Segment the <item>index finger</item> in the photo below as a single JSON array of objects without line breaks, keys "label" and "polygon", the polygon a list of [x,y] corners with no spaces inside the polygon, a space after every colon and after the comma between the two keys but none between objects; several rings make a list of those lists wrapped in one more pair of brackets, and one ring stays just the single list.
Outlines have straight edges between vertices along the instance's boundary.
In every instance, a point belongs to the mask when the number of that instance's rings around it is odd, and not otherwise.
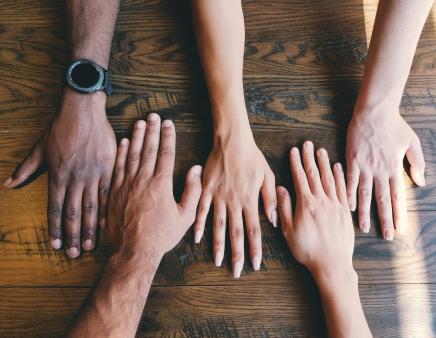
[{"label": "index finger", "polygon": [[292,147],[290,154],[290,163],[292,176],[296,191],[297,196],[309,195],[311,193],[308,182],[306,174],[303,168],[298,148]]}]

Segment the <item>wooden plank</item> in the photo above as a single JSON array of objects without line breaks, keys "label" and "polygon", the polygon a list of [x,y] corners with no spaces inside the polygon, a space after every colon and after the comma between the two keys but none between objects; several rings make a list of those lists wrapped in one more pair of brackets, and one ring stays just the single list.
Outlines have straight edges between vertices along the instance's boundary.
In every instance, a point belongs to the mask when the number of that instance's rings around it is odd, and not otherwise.
[{"label": "wooden plank", "polygon": [[[217,286],[169,287],[153,287],[138,330],[138,337],[260,337],[324,337],[324,321],[319,298],[316,288],[313,283],[300,280],[298,282],[279,287],[255,284],[248,284],[230,287]],[[81,304],[89,292],[89,288],[0,288],[0,296],[3,305],[0,309],[0,335],[10,337],[53,337],[62,335],[79,310]],[[365,312],[374,337],[430,337],[436,333],[431,321],[435,322],[436,290],[434,285],[405,284],[401,285],[390,284],[382,286],[359,286]]]}]

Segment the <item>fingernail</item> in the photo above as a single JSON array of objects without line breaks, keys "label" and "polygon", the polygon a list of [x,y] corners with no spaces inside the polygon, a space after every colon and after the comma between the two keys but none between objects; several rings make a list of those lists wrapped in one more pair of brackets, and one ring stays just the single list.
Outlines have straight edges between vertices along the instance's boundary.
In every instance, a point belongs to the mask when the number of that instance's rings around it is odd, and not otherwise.
[{"label": "fingernail", "polygon": [[201,239],[202,235],[201,237],[201,233],[200,231],[196,231],[195,234],[195,238],[194,240],[196,244],[200,243]]},{"label": "fingernail", "polygon": [[162,124],[162,127],[165,128],[171,127],[173,124],[174,123],[170,120],[164,120]]},{"label": "fingernail", "polygon": [[313,143],[310,141],[305,141],[303,145],[304,147],[308,147],[309,149],[313,148]]},{"label": "fingernail", "polygon": [[128,139],[127,138],[123,138],[122,140],[121,138],[120,144],[123,145],[127,145],[128,141]]},{"label": "fingernail", "polygon": [[55,249],[60,249],[62,245],[62,243],[60,239],[53,239],[51,242],[52,247]]},{"label": "fingernail", "polygon": [[219,251],[215,253],[215,265],[216,267],[220,267],[222,263],[223,259],[223,252]]},{"label": "fingernail", "polygon": [[105,226],[106,222],[106,221],[105,217],[102,217],[99,222],[99,226],[102,228]]},{"label": "fingernail", "polygon": [[12,177],[10,177],[6,179],[3,184],[5,186],[7,186],[11,184],[13,180]]},{"label": "fingernail", "polygon": [[386,229],[384,232],[384,238],[387,240],[393,240],[394,234],[393,235],[393,230],[391,229]]},{"label": "fingernail", "polygon": [[236,262],[233,267],[233,272],[234,278],[239,278],[241,274],[242,268],[242,263],[240,262]]},{"label": "fingernail", "polygon": [[368,233],[369,231],[369,224],[365,223],[367,222],[362,222],[361,225],[361,229],[364,233]]},{"label": "fingernail", "polygon": [[67,251],[67,255],[71,258],[76,258],[79,254],[79,250],[75,247],[70,247]]},{"label": "fingernail", "polygon": [[93,248],[93,241],[90,239],[86,239],[83,243],[84,244],[82,246],[84,250],[92,250]]},{"label": "fingernail", "polygon": [[141,120],[138,120],[136,124],[136,127],[139,128],[144,128],[146,124],[145,121]]},{"label": "fingernail", "polygon": [[256,256],[252,257],[253,270],[254,269],[256,271],[260,270],[261,260],[259,256]]},{"label": "fingernail", "polygon": [[291,149],[291,155],[296,155],[294,156],[298,155],[298,148],[294,147]]},{"label": "fingernail", "polygon": [[148,116],[148,120],[151,121],[155,121],[160,117],[155,113],[150,113]]},{"label": "fingernail", "polygon": [[202,172],[203,169],[201,165],[195,165],[192,170],[193,170],[194,173],[200,176],[201,176]]},{"label": "fingernail", "polygon": [[419,184],[417,185],[421,186],[425,186],[426,184],[425,176],[423,174],[421,177],[420,175]]},{"label": "fingernail", "polygon": [[271,213],[271,220],[270,220],[273,226],[276,227],[277,227],[277,223],[278,217],[277,210],[273,210]]},{"label": "fingernail", "polygon": [[349,204],[349,208],[351,212],[352,210],[354,212],[355,211],[355,207],[353,203],[351,202],[347,203]]}]

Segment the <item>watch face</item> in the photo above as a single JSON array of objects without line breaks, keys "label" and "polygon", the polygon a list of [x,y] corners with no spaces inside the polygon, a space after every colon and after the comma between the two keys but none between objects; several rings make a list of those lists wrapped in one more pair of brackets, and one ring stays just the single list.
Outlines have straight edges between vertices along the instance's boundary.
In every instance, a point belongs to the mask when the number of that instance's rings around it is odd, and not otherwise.
[{"label": "watch face", "polygon": [[78,91],[84,93],[92,93],[98,90],[102,86],[104,79],[104,75],[103,71],[100,66],[99,66],[90,60],[82,59],[76,61],[69,66],[67,70],[67,81],[69,85]]}]

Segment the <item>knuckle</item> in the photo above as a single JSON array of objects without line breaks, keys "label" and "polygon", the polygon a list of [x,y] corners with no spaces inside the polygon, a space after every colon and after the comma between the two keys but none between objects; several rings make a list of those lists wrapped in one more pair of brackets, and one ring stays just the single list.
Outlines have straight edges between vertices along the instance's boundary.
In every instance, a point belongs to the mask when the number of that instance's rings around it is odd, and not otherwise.
[{"label": "knuckle", "polygon": [[84,203],[84,206],[85,212],[90,213],[94,213],[96,211],[97,207],[97,203],[93,201],[88,201]]},{"label": "knuckle", "polygon": [[388,205],[389,201],[390,203],[390,197],[388,195],[382,194],[384,195],[379,195],[377,198],[377,199],[379,203],[379,204],[383,206]]},{"label": "knuckle", "polygon": [[52,204],[47,207],[47,212],[48,216],[53,216],[51,217],[57,218],[61,216],[62,214],[62,209],[61,205],[57,204]]},{"label": "knuckle", "polygon": [[247,229],[247,233],[250,238],[255,238],[260,237],[261,231],[260,226],[258,225],[254,225],[256,226],[251,226],[251,227]]},{"label": "knuckle", "polygon": [[220,251],[223,247],[224,249],[224,241],[221,239],[214,239],[214,245],[215,251]]},{"label": "knuckle", "polygon": [[134,151],[130,153],[128,159],[129,162],[134,163],[139,162],[141,156],[139,152],[138,151]]},{"label": "knuckle", "polygon": [[232,238],[235,240],[239,240],[242,239],[243,233],[243,232],[242,228],[238,227],[233,227],[231,231]]},{"label": "knuckle", "polygon": [[232,262],[236,262],[243,261],[243,253],[238,251],[239,250],[234,250],[236,251],[232,252]]},{"label": "knuckle", "polygon": [[225,227],[225,223],[223,219],[221,218],[217,219],[214,223],[215,229],[223,229]]},{"label": "knuckle", "polygon": [[369,197],[371,194],[370,190],[368,188],[362,187],[364,188],[359,188],[359,196],[362,197]]},{"label": "knuckle", "polygon": [[67,207],[65,212],[65,216],[67,220],[73,221],[78,219],[79,215],[79,209],[75,207]]},{"label": "knuckle", "polygon": [[143,151],[143,155],[148,158],[156,155],[158,151],[158,146],[153,144],[154,145],[149,145],[151,144],[147,145],[146,146]]},{"label": "knuckle", "polygon": [[73,246],[78,246],[80,242],[80,236],[78,234],[74,233],[75,234],[69,234],[67,237],[67,245],[68,247]]},{"label": "knuckle", "polygon": [[105,184],[99,187],[99,193],[103,195],[107,195],[109,193],[110,189],[110,184]]}]

